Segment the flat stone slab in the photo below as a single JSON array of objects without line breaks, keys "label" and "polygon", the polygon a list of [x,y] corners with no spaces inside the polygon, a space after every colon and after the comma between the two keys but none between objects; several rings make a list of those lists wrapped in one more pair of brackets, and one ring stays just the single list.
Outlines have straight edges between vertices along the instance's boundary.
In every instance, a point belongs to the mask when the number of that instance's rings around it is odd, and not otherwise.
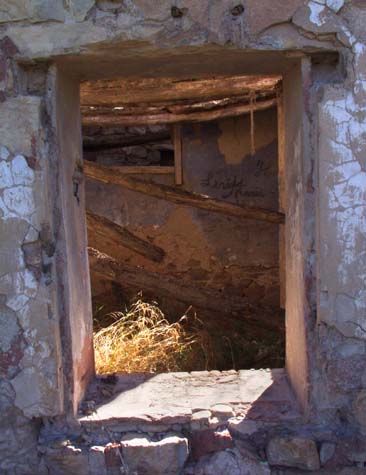
[{"label": "flat stone slab", "polygon": [[272,370],[210,371],[183,373],[145,374],[120,374],[110,377],[97,376],[90,386],[84,402],[84,414],[80,415],[79,420],[83,425],[92,426],[101,424],[106,427],[114,427],[119,424],[186,424],[196,420],[195,414],[204,412],[210,418],[224,422],[232,417],[244,417],[248,419],[267,421],[294,420],[300,417],[296,401],[288,383],[285,370],[281,369]]}]

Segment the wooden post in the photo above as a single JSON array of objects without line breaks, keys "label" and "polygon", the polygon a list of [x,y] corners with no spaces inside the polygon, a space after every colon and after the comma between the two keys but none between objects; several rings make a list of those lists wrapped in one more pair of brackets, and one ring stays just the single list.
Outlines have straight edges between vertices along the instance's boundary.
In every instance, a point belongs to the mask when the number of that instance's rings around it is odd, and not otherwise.
[{"label": "wooden post", "polygon": [[181,129],[181,125],[175,124],[173,127],[174,150],[174,157],[175,179],[175,185],[183,185],[182,162],[182,142]]},{"label": "wooden post", "polygon": [[[278,97],[277,104],[278,141],[278,178],[279,200],[279,211],[285,213],[286,194],[285,183],[285,133],[284,120],[283,97],[281,92]],[[280,304],[281,308],[286,308],[286,253],[285,230],[285,224],[280,224],[279,229],[279,260],[280,294]]]}]

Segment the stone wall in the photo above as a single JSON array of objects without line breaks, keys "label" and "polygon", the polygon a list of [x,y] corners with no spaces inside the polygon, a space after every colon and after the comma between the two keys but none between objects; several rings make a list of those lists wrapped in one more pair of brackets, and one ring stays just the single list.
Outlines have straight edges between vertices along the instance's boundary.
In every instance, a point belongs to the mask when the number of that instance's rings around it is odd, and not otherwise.
[{"label": "stone wall", "polygon": [[[296,207],[298,222],[304,223],[292,249],[298,257],[299,299],[292,302],[300,317],[301,345],[296,346],[296,334],[289,351],[301,353],[301,378],[296,382],[296,357],[291,361],[290,380],[301,397],[308,423],[326,430],[330,420],[338,425],[332,434],[342,441],[347,434],[362,436],[357,442],[343,443],[344,450],[353,455],[338,462],[347,468],[342,473],[363,473],[365,460],[361,439],[365,428],[366,348],[363,317],[365,313],[365,170],[365,36],[366,8],[362,0],[293,0],[286,2],[244,0],[241,4],[230,0],[221,2],[189,0],[171,3],[164,0],[155,3],[154,8],[145,0],[106,1],[102,0],[71,0],[64,2],[4,0],[0,6],[0,160],[1,281],[0,396],[2,416],[0,454],[0,471],[6,475],[40,474],[36,445],[40,425],[53,425],[55,417],[69,415],[72,399],[66,373],[70,374],[64,349],[69,319],[78,317],[67,312],[70,297],[63,287],[68,278],[63,227],[68,225],[63,211],[60,180],[56,93],[60,70],[74,80],[144,74],[188,77],[193,74],[277,73],[288,74],[302,61],[300,78],[303,121],[296,140],[291,144],[304,159],[291,169],[307,179],[297,180],[300,203]],[[338,66],[332,64],[334,53],[340,56]],[[78,206],[76,195],[71,206]]]}]

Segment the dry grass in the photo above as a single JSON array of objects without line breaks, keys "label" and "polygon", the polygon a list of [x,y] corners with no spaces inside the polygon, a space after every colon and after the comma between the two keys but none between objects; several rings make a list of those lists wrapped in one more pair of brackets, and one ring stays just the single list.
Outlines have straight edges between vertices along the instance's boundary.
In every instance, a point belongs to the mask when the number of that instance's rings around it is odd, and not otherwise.
[{"label": "dry grass", "polygon": [[284,339],[279,333],[269,334],[265,333],[258,338],[250,337],[245,327],[240,321],[227,325],[220,319],[216,321],[199,320],[190,307],[184,316],[177,323],[170,323],[156,303],[143,302],[141,295],[125,312],[116,312],[103,314],[99,311],[95,318],[94,346],[96,370],[98,374],[123,373],[185,371],[219,369],[238,369],[283,366],[284,356]]},{"label": "dry grass", "polygon": [[121,373],[181,371],[189,368],[193,350],[196,346],[197,340],[195,335],[187,332],[183,326],[188,317],[184,316],[177,322],[171,324],[165,318],[163,313],[156,304],[144,302],[140,299],[135,302],[127,312],[117,312],[107,315],[115,320],[112,324],[95,332],[94,339],[95,361],[97,373],[102,374],[117,372]]}]

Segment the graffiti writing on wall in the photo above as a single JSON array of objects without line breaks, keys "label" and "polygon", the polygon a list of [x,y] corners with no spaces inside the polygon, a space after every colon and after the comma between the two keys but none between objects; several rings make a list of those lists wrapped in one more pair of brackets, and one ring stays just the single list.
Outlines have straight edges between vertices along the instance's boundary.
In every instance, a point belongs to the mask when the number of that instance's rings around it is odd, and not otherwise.
[{"label": "graffiti writing on wall", "polygon": [[224,177],[220,174],[216,172],[209,172],[206,178],[201,181],[201,185],[208,188],[216,190],[221,190],[221,198],[226,199],[235,198],[238,202],[240,198],[247,197],[255,198],[265,196],[261,190],[248,190],[247,188],[248,186],[243,176],[237,175],[228,176]]},{"label": "graffiti writing on wall", "polygon": [[228,169],[221,169],[210,171],[207,175],[201,182],[201,186],[215,190],[221,191],[221,199],[234,199],[239,202],[241,198],[261,198],[265,195],[261,189],[248,189],[248,177],[255,178],[262,176],[271,176],[271,167],[263,162],[262,160],[257,160],[253,163],[255,170],[252,169],[244,172],[243,169],[237,173],[231,172],[229,176],[227,173]]}]

